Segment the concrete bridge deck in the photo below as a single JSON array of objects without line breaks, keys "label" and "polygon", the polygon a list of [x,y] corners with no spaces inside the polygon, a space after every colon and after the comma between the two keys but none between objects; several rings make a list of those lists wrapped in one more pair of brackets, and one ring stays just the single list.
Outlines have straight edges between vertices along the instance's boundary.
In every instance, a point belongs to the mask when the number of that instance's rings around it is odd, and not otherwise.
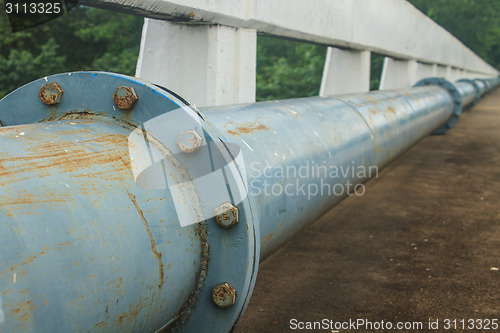
[{"label": "concrete bridge deck", "polygon": [[[500,265],[500,88],[485,97],[473,108],[464,112],[458,124],[444,136],[428,136],[379,173],[379,178],[367,182],[366,195],[347,199],[294,238],[285,246],[261,264],[254,294],[237,332],[276,332],[289,331],[289,321],[294,318],[300,321],[319,321],[325,318],[337,321],[362,319],[393,322],[420,321],[427,323],[429,318],[439,319],[442,325],[444,319],[463,319],[500,318],[500,271],[496,270]],[[454,332],[464,331],[458,327]]]}]

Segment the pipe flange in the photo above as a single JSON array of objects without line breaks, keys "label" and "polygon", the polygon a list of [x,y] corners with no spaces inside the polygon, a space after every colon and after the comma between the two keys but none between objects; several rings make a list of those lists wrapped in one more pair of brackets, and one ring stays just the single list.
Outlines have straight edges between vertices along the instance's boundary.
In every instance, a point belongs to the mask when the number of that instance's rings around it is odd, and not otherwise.
[{"label": "pipe flange", "polygon": [[426,78],[419,81],[413,86],[417,87],[431,85],[436,85],[446,89],[452,98],[453,102],[453,111],[452,115],[447,122],[432,133],[432,134],[439,135],[444,134],[457,123],[462,112],[462,98],[460,93],[454,84],[443,78],[435,77]]},{"label": "pipe flange", "polygon": [[461,79],[456,81],[457,83],[462,82],[466,82],[472,85],[476,91],[475,98],[469,105],[468,108],[472,108],[474,106],[480,101],[481,97],[481,91],[479,86],[475,80],[469,79]]},{"label": "pipe flange", "polygon": [[[164,191],[174,201],[168,203],[170,210],[164,210],[163,220],[176,219],[181,223],[175,227],[193,229],[192,237],[199,239],[198,265],[192,291],[174,317],[156,324],[158,331],[166,330],[179,332],[230,331],[239,320],[248,304],[256,279],[260,249],[258,214],[252,211],[253,204],[245,192],[246,188],[239,187],[240,193],[230,192],[235,184],[247,184],[242,158],[230,144],[221,140],[222,136],[203,116],[198,110],[173,92],[143,80],[119,74],[100,72],[76,72],[53,75],[34,81],[12,92],[0,101],[0,120],[3,126],[8,126],[73,119],[80,121],[90,118],[99,118],[106,122],[116,122],[130,130],[128,144],[131,160],[137,160],[136,166],[131,161],[129,170],[138,186],[150,191]],[[175,170],[163,173],[166,180],[172,173],[177,182],[172,186],[149,176],[168,163],[168,159],[175,160]],[[213,188],[204,187],[204,192],[197,191],[196,180],[212,174],[224,176],[222,183],[213,184]],[[227,188],[228,199],[220,202],[208,213],[203,212],[206,206],[203,196],[213,197]],[[168,276],[174,274],[164,266],[164,288],[176,288],[168,284]],[[180,133],[192,134],[195,142],[188,136],[179,138]],[[196,145],[195,149],[181,149],[191,144]],[[183,194],[177,203],[174,198],[178,193]],[[200,170],[200,160],[208,166]],[[198,214],[195,219],[185,222],[194,214]],[[221,156],[218,161],[212,156],[217,153]]]},{"label": "pipe flange", "polygon": [[[113,73],[94,71],[83,71],[58,74],[42,78],[29,83],[15,90],[3,98],[0,103],[0,119],[4,126],[13,126],[61,119],[71,114],[78,115],[96,115],[115,119],[131,125],[137,126],[162,114],[189,104],[171,91],[165,91],[146,81],[125,75]],[[22,103],[22,110],[16,111],[21,103]],[[158,107],[156,103],[162,103],[162,107]]]},{"label": "pipe flange", "polygon": [[491,90],[491,86],[489,80],[483,79],[477,79],[482,82],[483,82],[485,89],[484,95],[485,94],[486,94]]},{"label": "pipe flange", "polygon": [[[175,323],[168,326],[168,331],[177,332],[231,332],[241,319],[250,299],[256,280],[260,255],[260,241],[258,213],[251,209],[256,206],[249,195],[238,204],[237,193],[233,192],[229,201],[223,202],[215,209],[213,217],[207,220],[207,238],[210,245],[210,260],[206,278],[203,285],[197,286],[198,297]],[[232,172],[225,172],[226,183],[228,188],[234,183],[247,184],[243,161],[238,158],[238,150],[230,143],[223,141],[221,133],[204,119],[204,136],[211,150],[225,153],[224,164],[231,165]],[[214,189],[213,194],[218,190]]]},{"label": "pipe flange", "polygon": [[483,79],[473,79],[473,80],[476,84],[479,87],[481,96],[485,95],[487,92],[487,82]]}]

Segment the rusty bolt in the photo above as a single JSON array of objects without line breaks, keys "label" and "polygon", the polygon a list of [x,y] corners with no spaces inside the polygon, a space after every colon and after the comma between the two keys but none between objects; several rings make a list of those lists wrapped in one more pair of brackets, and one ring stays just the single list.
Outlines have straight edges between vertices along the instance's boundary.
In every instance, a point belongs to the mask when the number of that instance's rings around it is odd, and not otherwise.
[{"label": "rusty bolt", "polygon": [[135,106],[139,100],[139,98],[134,88],[132,87],[119,86],[115,91],[113,97],[114,104],[121,110],[128,111],[132,110]]},{"label": "rusty bolt", "polygon": [[239,215],[238,208],[228,202],[226,202],[219,206],[215,209],[215,219],[218,225],[222,227],[227,229],[232,227],[237,224],[239,219]]},{"label": "rusty bolt", "polygon": [[44,85],[40,88],[39,95],[39,97],[44,104],[49,105],[54,105],[60,103],[63,94],[63,90],[57,83],[53,82],[54,83],[49,83]]},{"label": "rusty bolt", "polygon": [[224,309],[229,307],[235,304],[236,300],[236,291],[229,283],[225,282],[216,286],[212,290],[212,299],[215,304],[220,308]]},{"label": "rusty bolt", "polygon": [[202,141],[202,139],[200,135],[194,130],[190,130],[179,133],[177,140],[177,144],[181,151],[188,153],[193,152],[197,150],[201,147]]}]

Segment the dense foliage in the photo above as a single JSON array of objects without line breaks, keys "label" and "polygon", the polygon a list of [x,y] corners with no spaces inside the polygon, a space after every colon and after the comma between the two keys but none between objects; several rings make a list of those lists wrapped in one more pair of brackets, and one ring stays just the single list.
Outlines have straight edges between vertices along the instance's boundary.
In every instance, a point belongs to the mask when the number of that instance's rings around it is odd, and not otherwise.
[{"label": "dense foliage", "polygon": [[317,95],[319,91],[326,51],[326,47],[286,40],[278,40],[274,38],[266,37],[259,37],[257,49],[257,90],[256,94],[258,100],[270,100]]},{"label": "dense foliage", "polygon": [[433,0],[408,0],[415,6],[428,16],[454,35],[486,61],[500,69],[500,1],[498,0]]},{"label": "dense foliage", "polygon": [[90,8],[76,7],[67,14],[55,20],[34,28],[15,33],[11,32],[8,19],[4,10],[0,14],[0,98],[9,92],[24,84],[44,76],[62,72],[82,70],[104,70],[133,75],[139,49],[143,19],[140,17]]},{"label": "dense foliage", "polygon": [[[13,34],[10,30],[8,19],[3,9],[0,14],[0,98],[16,88],[35,79],[60,72],[80,70],[104,70],[134,75],[139,47],[143,18],[115,12],[83,7],[75,7],[71,12],[56,20],[34,28]],[[280,40],[259,36],[258,40],[257,85],[257,100],[264,100],[316,95],[319,90],[326,48],[321,46],[287,40]],[[496,0],[409,0],[418,8],[456,36],[487,61],[500,69],[500,1]],[[377,55],[372,55],[371,89],[377,89],[383,58]]]}]

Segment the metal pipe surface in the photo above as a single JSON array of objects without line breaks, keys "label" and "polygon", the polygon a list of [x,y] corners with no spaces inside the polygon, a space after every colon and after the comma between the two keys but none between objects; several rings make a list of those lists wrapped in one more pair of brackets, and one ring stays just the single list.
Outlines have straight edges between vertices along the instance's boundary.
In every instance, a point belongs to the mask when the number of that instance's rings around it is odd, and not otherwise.
[{"label": "metal pipe surface", "polygon": [[[223,139],[237,144],[242,149],[250,185],[250,197],[254,198],[260,217],[261,257],[266,257],[305,225],[315,220],[351,193],[356,185],[365,182],[375,172],[449,119],[453,111],[453,99],[445,89],[435,86],[429,86],[395,91],[384,91],[327,98],[317,97],[258,103],[248,105],[208,108],[201,110],[209,122],[223,130]],[[358,178],[357,172],[365,174]]]},{"label": "metal pipe surface", "polygon": [[181,228],[168,212],[175,210],[171,200],[163,193],[137,187],[131,173],[127,138],[130,133],[128,126],[105,119],[91,118],[56,121],[0,128],[0,176],[1,192],[0,227],[1,261],[0,273],[2,306],[6,319],[1,327],[3,332],[26,331],[58,331],[62,332],[100,330],[109,331],[155,331],[161,325],[173,320],[196,284],[204,250],[201,225],[192,225]]},{"label": "metal pipe surface", "polygon": [[462,97],[462,104],[464,108],[465,108],[472,104],[476,98],[476,97],[478,93],[477,88],[470,82],[458,82],[454,84],[456,85],[455,86],[460,93]]},{"label": "metal pipe surface", "polygon": [[136,78],[102,72],[80,72],[56,75],[33,82],[15,91],[0,101],[0,163],[0,330],[7,332],[129,331],[226,332],[236,325],[248,304],[256,278],[258,264],[303,227],[312,222],[346,197],[361,194],[363,182],[378,175],[378,171],[425,136],[447,125],[446,131],[456,122],[463,106],[473,103],[479,91],[483,93],[498,85],[498,79],[452,83],[439,79],[431,79],[429,85],[393,91],[383,91],[325,98],[315,97],[202,109],[198,111],[171,92]]}]

